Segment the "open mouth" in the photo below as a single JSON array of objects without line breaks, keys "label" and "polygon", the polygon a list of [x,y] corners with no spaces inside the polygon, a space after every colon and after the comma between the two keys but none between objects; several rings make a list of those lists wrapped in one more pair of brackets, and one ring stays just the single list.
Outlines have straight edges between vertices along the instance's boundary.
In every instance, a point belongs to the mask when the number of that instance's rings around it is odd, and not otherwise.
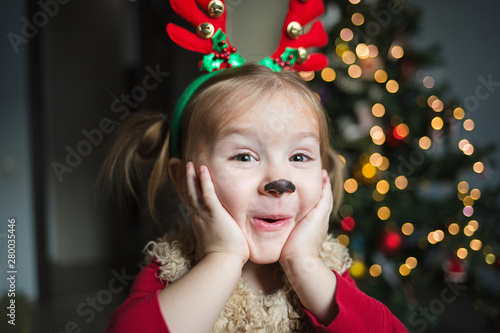
[{"label": "open mouth", "polygon": [[282,219],[275,219],[267,218],[263,218],[262,220],[268,223],[274,223],[281,220]]}]

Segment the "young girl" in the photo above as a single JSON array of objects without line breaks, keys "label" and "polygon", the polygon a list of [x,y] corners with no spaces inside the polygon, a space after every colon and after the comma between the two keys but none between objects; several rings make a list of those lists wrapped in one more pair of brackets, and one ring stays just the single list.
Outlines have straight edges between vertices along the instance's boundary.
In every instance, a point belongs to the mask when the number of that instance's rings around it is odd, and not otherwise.
[{"label": "young girl", "polygon": [[165,119],[160,115],[138,114],[123,127],[122,136],[134,133],[126,149],[119,149],[108,158],[109,175],[130,173],[134,165],[155,157],[148,192],[151,208],[159,190],[167,184],[167,171],[187,209],[191,225],[175,235],[167,235],[148,246],[149,263],[137,277],[127,300],[112,316],[107,332],[391,332],[406,332],[405,328],[384,305],[362,293],[348,275],[350,260],[346,249],[327,233],[330,213],[339,203],[343,184],[340,168],[329,146],[327,119],[321,104],[295,72],[275,72],[261,65],[244,65],[215,74],[197,90],[183,112],[178,143],[178,157],[169,157],[169,145]]},{"label": "young girl", "polygon": [[283,70],[316,70],[326,65],[325,55],[308,55],[304,47],[326,44],[326,33],[317,21],[304,36],[301,28],[324,10],[322,0],[291,0],[280,43],[275,53],[262,61],[262,65],[241,65],[244,61],[226,40],[224,2],[219,0],[170,0],[175,11],[197,26],[197,35],[175,25],[166,26],[173,41],[184,47],[206,53],[200,67],[208,73],[193,82],[179,99],[170,125],[161,115],[136,114],[124,124],[105,164],[105,176],[111,183],[124,184],[134,193],[132,175],[140,174],[151,164],[147,195],[151,214],[155,216],[157,199],[163,195],[171,180],[187,211],[190,223],[175,233],[168,234],[147,246],[148,264],[136,278],[128,299],[112,316],[107,332],[376,332],[406,332],[405,328],[383,305],[358,290],[347,272],[351,262],[347,250],[327,233],[331,213],[340,204],[343,182],[337,158],[330,148],[327,117],[321,104],[297,73]]}]

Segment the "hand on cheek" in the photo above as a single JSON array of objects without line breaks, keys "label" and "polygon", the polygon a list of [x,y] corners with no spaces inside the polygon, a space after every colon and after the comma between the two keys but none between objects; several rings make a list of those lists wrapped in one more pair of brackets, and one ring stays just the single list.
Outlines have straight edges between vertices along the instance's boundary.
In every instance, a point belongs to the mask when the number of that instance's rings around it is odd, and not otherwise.
[{"label": "hand on cheek", "polygon": [[196,174],[193,162],[188,162],[186,166],[187,202],[188,212],[197,242],[197,253],[200,259],[212,253],[222,253],[240,256],[244,264],[248,260],[249,254],[248,244],[240,228],[236,222],[222,205],[216,193],[209,171],[205,166],[201,166],[199,180]]},{"label": "hand on cheek", "polygon": [[324,240],[328,230],[329,222],[329,217],[332,210],[333,202],[330,180],[325,169],[322,173],[323,180],[322,185],[322,194],[317,204],[302,220],[298,222],[288,238],[282,250],[280,258],[280,262],[299,258],[312,257],[317,257],[319,248]]}]

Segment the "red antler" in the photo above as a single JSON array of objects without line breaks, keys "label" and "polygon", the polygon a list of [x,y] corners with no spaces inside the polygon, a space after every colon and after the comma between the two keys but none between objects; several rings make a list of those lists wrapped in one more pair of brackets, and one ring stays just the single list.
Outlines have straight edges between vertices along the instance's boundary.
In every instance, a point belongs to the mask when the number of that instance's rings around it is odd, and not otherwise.
[{"label": "red antler", "polygon": [[[197,34],[191,32],[181,27],[171,23],[167,25],[167,31],[172,40],[177,44],[182,47],[189,50],[206,54],[213,52],[213,44],[210,37],[221,28],[222,32],[226,33],[226,11],[224,7],[224,1],[198,0],[170,0],[170,4],[177,14],[187,20],[197,28]],[[206,9],[206,12],[202,11],[200,8]],[[222,3],[222,10],[219,9]]]},{"label": "red antler", "polygon": [[322,0],[291,0],[290,3],[288,13],[283,26],[279,46],[272,55],[271,59],[279,60],[287,48],[299,49],[299,61],[295,62],[292,68],[299,71],[312,71],[324,68],[327,64],[327,57],[323,54],[316,54],[308,55],[304,48],[311,47],[321,47],[326,45],[328,41],[327,35],[321,22],[318,21],[314,23],[311,29],[307,34],[303,34],[303,27],[319,16],[324,12],[324,5]]}]

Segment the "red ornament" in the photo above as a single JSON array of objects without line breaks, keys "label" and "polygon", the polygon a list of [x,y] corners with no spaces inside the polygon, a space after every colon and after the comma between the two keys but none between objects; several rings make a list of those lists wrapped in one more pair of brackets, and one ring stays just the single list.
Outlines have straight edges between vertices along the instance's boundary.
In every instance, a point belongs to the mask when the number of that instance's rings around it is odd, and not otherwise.
[{"label": "red ornament", "polygon": [[443,268],[445,275],[445,280],[454,283],[463,283],[467,278],[467,263],[463,260],[453,255],[450,259],[445,260],[443,264]]},{"label": "red ornament", "polygon": [[341,223],[342,227],[343,230],[347,231],[351,231],[355,226],[355,222],[354,218],[350,217],[345,217],[342,221]]},{"label": "red ornament", "polygon": [[394,230],[390,230],[388,231],[384,231],[379,238],[379,242],[378,247],[380,252],[386,255],[392,255],[396,253],[401,249],[403,241],[401,235],[398,231]]}]

